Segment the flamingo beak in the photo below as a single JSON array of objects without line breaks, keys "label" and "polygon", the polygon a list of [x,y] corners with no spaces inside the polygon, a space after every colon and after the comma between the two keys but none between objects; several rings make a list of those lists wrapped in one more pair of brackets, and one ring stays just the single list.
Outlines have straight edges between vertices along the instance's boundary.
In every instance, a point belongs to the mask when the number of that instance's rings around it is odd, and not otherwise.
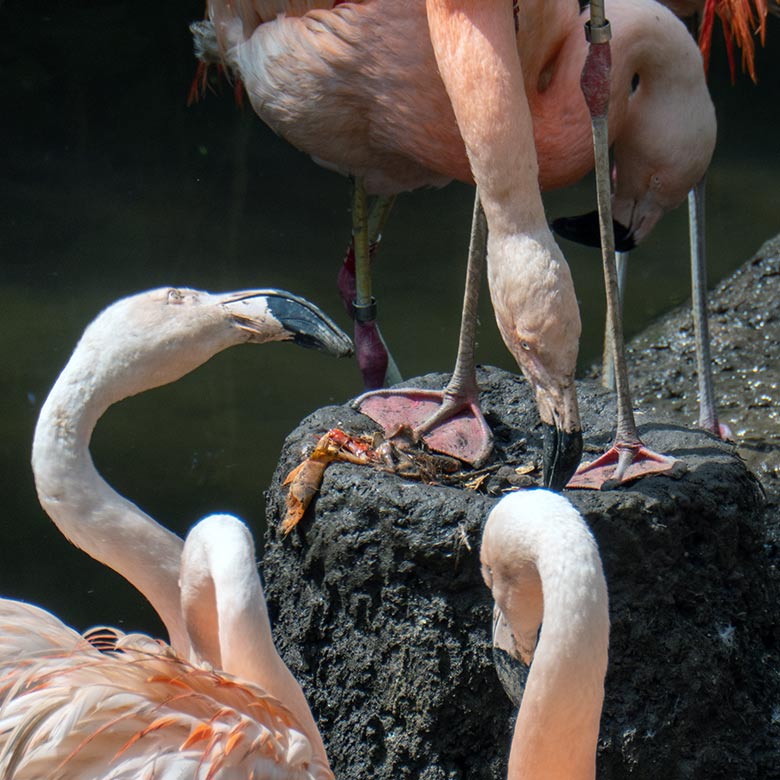
[{"label": "flamingo beak", "polygon": [[506,694],[515,706],[519,706],[522,699],[533,655],[533,647],[529,653],[525,653],[518,648],[514,635],[498,605],[494,604],[493,621],[493,660],[495,669],[500,682]]},{"label": "flamingo beak", "polygon": [[542,394],[537,393],[537,402],[543,427],[543,478],[544,486],[555,491],[562,491],[580,464],[583,446],[583,441],[577,401],[575,383],[572,381],[567,384],[548,390]]},{"label": "flamingo beak", "polygon": [[[551,227],[558,236],[582,245],[597,248],[601,248],[600,228],[598,211],[595,210],[582,215],[570,217],[564,217],[553,220]],[[637,244],[632,230],[616,220],[613,220],[613,226],[615,246],[615,250],[619,252],[628,252],[635,248]]]},{"label": "flamingo beak", "polygon": [[250,339],[259,341],[272,340],[291,340],[302,347],[315,349],[337,357],[351,356],[354,350],[351,338],[323,312],[308,300],[283,290],[273,289],[262,289],[232,293],[221,297],[220,303],[229,313],[234,323],[243,330],[250,334]]},{"label": "flamingo beak", "polygon": [[543,477],[545,487],[558,492],[562,490],[574,474],[580,463],[583,447],[582,430],[567,431],[547,423],[543,423],[544,433]]}]

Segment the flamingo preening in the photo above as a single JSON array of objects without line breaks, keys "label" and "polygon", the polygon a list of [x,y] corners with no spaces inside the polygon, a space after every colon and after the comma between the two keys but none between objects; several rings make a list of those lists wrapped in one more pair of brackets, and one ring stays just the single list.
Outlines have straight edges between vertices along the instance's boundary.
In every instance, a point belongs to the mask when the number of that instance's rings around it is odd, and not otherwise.
[{"label": "flamingo preening", "polygon": [[32,463],[40,503],[67,539],[129,580],[151,603],[167,628],[171,647],[146,638],[110,632],[97,642],[110,646],[107,655],[42,609],[6,600],[0,601],[0,701],[0,775],[9,780],[41,778],[220,778],[272,776],[268,766],[287,766],[290,778],[332,778],[322,742],[303,693],[273,648],[250,533],[237,519],[223,516],[207,518],[182,541],[109,486],[93,466],[88,447],[95,424],[110,405],[126,397],[179,379],[224,349],[238,344],[288,340],[339,356],[351,354],[351,340],[317,308],[305,300],[279,290],[250,290],[220,295],[185,289],[163,288],[122,299],[102,312],[85,332],[42,407],[34,437]]},{"label": "flamingo preening", "polygon": [[[193,658],[188,661],[162,642],[143,635],[127,635],[113,629],[99,629],[82,636],[45,611],[23,602],[0,599],[0,665],[4,686],[0,696],[0,770],[6,780],[114,780],[146,777],[203,779],[264,778],[279,777],[304,780],[332,779],[322,744],[302,692],[276,652],[272,640],[249,531],[235,516],[212,515],[199,522],[189,533],[182,549],[181,581],[183,617],[192,628]],[[198,654],[200,639],[212,656]]]},{"label": "flamingo preening", "polygon": [[[441,184],[454,177],[477,183],[489,226],[488,276],[495,313],[503,339],[533,387],[546,434],[545,484],[561,488],[579,462],[581,433],[573,380],[580,326],[569,269],[547,226],[538,186],[558,186],[580,178],[592,164],[587,110],[579,90],[579,76],[587,52],[577,6],[572,3],[524,3],[516,21],[510,4],[405,0],[391,4],[376,0],[353,3],[234,2],[211,0],[208,5],[216,37],[198,36],[242,80],[255,110],[274,130],[327,166],[352,175],[361,183],[355,198],[358,320],[356,343],[378,347],[370,285],[365,189],[382,197],[419,186]],[[715,122],[688,124],[687,105],[708,100],[696,49],[672,15],[643,0],[614,0],[628,19],[638,14],[647,24],[636,23],[621,41],[626,53],[621,78],[614,79],[614,137],[626,138],[626,153],[616,187],[626,193],[627,210],[643,223],[632,227],[638,236],[680,199],[707,166]],[[490,452],[490,434],[478,410],[472,351],[443,394],[411,392],[361,399],[361,409],[390,429],[401,420],[425,435],[428,443],[477,463]],[[630,141],[623,124],[643,130],[642,115],[655,130]],[[658,82],[682,85],[665,96]],[[705,142],[690,146],[691,133],[699,133]],[[463,309],[473,318],[474,304],[468,297]],[[667,175],[651,178],[660,163]],[[479,255],[479,232],[473,248]]]}]

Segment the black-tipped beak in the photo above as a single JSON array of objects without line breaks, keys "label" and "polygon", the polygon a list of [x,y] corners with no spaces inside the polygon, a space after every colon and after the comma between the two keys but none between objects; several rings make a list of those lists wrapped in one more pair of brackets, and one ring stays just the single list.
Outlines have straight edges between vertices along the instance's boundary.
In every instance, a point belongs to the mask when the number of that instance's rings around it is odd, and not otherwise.
[{"label": "black-tipped beak", "polygon": [[291,340],[302,347],[316,349],[337,357],[352,356],[354,349],[350,337],[316,306],[306,299],[283,290],[265,289],[236,294],[222,304],[228,306],[234,319],[240,323],[241,327],[263,339],[268,339],[273,322],[277,330],[272,340]]},{"label": "black-tipped beak", "polygon": [[500,647],[493,646],[493,661],[497,676],[507,696],[515,707],[519,707],[523,696],[529,671],[529,667]]},{"label": "black-tipped beak", "polygon": [[543,472],[544,486],[555,491],[561,491],[576,471],[581,459],[583,445],[582,432],[577,430],[571,432],[563,431],[548,423],[543,423],[544,433],[544,453]]},{"label": "black-tipped beak", "polygon": [[[564,217],[553,220],[551,227],[554,232],[561,237],[586,246],[601,248],[599,217],[598,211],[592,211],[582,215],[571,217]],[[630,233],[629,229],[613,219],[613,227],[616,252],[628,252],[635,248],[636,243]]]},{"label": "black-tipped beak", "polygon": [[350,337],[316,306],[307,300],[284,291],[275,291],[275,294],[268,294],[267,299],[270,312],[292,336],[294,342],[302,347],[316,349],[338,357],[345,357],[353,354],[353,345]]}]

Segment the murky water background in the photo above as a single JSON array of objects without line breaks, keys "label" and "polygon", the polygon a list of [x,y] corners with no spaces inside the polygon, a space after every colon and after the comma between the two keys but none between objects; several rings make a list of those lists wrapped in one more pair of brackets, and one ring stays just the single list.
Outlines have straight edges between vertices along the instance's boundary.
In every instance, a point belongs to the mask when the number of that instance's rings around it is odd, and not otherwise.
[{"label": "murky water background", "polygon": [[[177,0],[152,9],[133,3],[5,0],[0,6],[0,285],[2,370],[0,374],[2,499],[0,594],[37,602],[80,628],[103,621],[133,629],[154,627],[154,619],[131,587],[64,541],[37,504],[29,466],[31,434],[42,401],[85,326],[101,308],[120,296],[166,283],[214,290],[278,285],[313,299],[347,327],[334,282],[349,233],[348,183],[323,170],[268,131],[250,111],[237,111],[228,90],[188,109],[184,102],[194,71],[187,24],[202,14],[201,0]],[[176,384],[127,401],[110,411],[97,428],[92,450],[97,466],[115,487],[169,527],[182,531],[208,511],[227,510],[243,515],[260,538],[264,521],[262,496],[284,436],[311,409],[355,395],[361,389],[355,362],[336,361],[285,344],[231,350]],[[468,187],[453,185],[441,191],[418,192],[400,199],[385,236],[375,275],[384,331],[405,376],[451,368],[456,342],[472,194]],[[780,143],[777,130],[780,99],[780,23],[769,21],[769,51],[759,52],[759,86],[742,78],[731,88],[722,49],[713,58],[712,86],[720,122],[719,144],[709,181],[709,228],[711,283],[723,277],[780,228]],[[626,309],[628,335],[688,296],[686,212],[670,214],[632,260]],[[592,252],[566,245],[584,317],[581,365],[588,365],[599,354],[604,308],[599,260]],[[485,299],[479,336],[479,360],[512,369]],[[550,216],[589,210],[593,199],[590,181],[547,199]]]}]

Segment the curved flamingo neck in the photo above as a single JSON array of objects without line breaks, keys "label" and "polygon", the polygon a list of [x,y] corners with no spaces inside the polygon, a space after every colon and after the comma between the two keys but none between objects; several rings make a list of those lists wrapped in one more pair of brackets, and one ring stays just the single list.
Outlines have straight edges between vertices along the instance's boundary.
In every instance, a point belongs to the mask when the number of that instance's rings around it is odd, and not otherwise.
[{"label": "curved flamingo neck", "polygon": [[256,566],[254,545],[251,534],[242,522],[230,515],[213,515],[202,520],[188,533],[181,559],[182,611],[192,643],[194,661],[206,661],[239,678],[256,683],[290,709],[311,743],[317,776],[323,780],[332,780],[332,774],[320,734],[301,688],[279,655],[274,644],[264,595]]},{"label": "curved flamingo neck", "polygon": [[35,430],[32,453],[32,465],[40,503],[61,532],[75,545],[121,574],[148,599],[164,623],[172,645],[179,653],[188,654],[189,645],[180,612],[178,578],[179,563],[183,542],[108,485],[95,468],[88,448],[93,430],[99,418],[110,405],[144,388],[127,390],[116,381],[110,360],[84,338],[60,375],[42,408]]},{"label": "curved flamingo neck", "polygon": [[593,780],[607,660],[609,624],[606,587],[598,555],[592,543],[566,545],[567,550],[550,527],[540,532],[535,561],[543,591],[544,613],[542,626],[513,735],[508,780],[553,780],[559,778],[570,780]]},{"label": "curved flamingo neck", "polygon": [[[507,496],[493,511],[485,528],[481,557],[489,586],[515,637],[529,638],[542,622],[513,735],[508,780],[594,780],[595,761],[607,663],[609,632],[608,595],[597,545],[578,512],[563,497],[541,490]],[[542,593],[543,613],[539,611],[539,589]]]},{"label": "curved flamingo neck", "polygon": [[[518,33],[518,45],[530,108],[532,113],[536,148],[540,167],[540,187],[544,191],[568,186],[582,178],[593,166],[593,151],[589,112],[580,88],[581,76],[588,48],[576,5],[544,2],[523,5],[522,26]],[[616,107],[611,103],[610,123],[611,129]]]}]

